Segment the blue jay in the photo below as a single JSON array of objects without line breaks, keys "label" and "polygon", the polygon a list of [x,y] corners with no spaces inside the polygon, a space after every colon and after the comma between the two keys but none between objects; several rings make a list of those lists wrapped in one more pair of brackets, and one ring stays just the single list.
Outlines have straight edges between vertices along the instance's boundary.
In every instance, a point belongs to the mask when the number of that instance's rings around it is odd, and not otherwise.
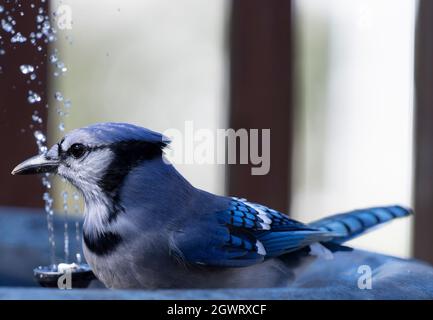
[{"label": "blue jay", "polygon": [[377,207],[340,214],[307,224],[296,221],[282,213],[262,205],[242,199],[215,195],[195,188],[164,158],[163,150],[170,143],[163,135],[134,125],[121,123],[100,123],[72,131],[45,153],[24,161],[13,170],[12,174],[54,173],[66,179],[81,192],[85,201],[85,215],[83,229],[83,248],[85,257],[95,274],[108,288],[165,288],[272,287],[289,285],[297,266],[291,262],[295,256],[317,254],[329,257],[329,248],[356,237],[370,228],[393,219],[410,215],[410,210],[400,206]]}]

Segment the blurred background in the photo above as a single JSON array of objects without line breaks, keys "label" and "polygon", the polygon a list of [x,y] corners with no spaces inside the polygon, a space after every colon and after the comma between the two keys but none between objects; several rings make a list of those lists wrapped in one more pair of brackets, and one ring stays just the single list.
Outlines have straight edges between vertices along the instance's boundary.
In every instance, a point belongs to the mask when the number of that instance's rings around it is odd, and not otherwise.
[{"label": "blurred background", "polygon": [[[0,136],[3,153],[0,162],[0,231],[0,259],[11,259],[18,264],[23,261],[20,268],[0,268],[0,284],[26,285],[34,263],[44,263],[45,256],[29,258],[28,247],[37,242],[41,252],[49,252],[44,216],[41,210],[43,188],[38,177],[10,177],[10,171],[20,161],[38,152],[33,137],[32,110],[27,103],[27,91],[33,87],[42,95],[38,113],[45,121],[38,126],[47,134],[49,146],[69,130],[96,122],[111,121],[131,122],[160,132],[173,128],[184,131],[185,121],[193,121],[195,129],[240,128],[271,128],[271,172],[265,176],[251,176],[249,165],[186,164],[175,166],[193,185],[214,193],[245,197],[288,213],[291,217],[306,222],[331,214],[359,208],[396,203],[416,207],[415,217],[396,221],[348,244],[360,248],[403,257],[416,257],[433,263],[433,215],[433,125],[433,96],[430,89],[433,78],[433,2],[426,0],[393,1],[389,0],[222,0],[218,1],[180,0],[176,2],[165,0],[104,0],[35,1],[35,9],[23,1],[18,10],[15,1],[3,1],[0,19],[6,19],[6,11],[16,19],[16,27],[24,36],[34,30],[39,6],[52,13],[64,4],[71,9],[72,24],[70,29],[57,29],[56,41],[42,44],[39,51],[29,41],[19,45],[9,43],[10,35],[1,29],[0,74]],[[30,62],[38,66],[38,81],[27,83],[19,69],[20,65]],[[56,211],[62,211],[61,190],[71,190],[64,182],[54,179],[52,192]],[[63,62],[67,71],[54,75],[57,69],[49,60],[54,53]],[[65,115],[61,111],[68,100],[72,102]],[[54,99],[55,92],[61,92],[63,100]],[[59,130],[59,123],[64,123],[65,131]],[[62,238],[58,237],[58,246],[62,248]],[[62,222],[62,212],[56,218]]]}]

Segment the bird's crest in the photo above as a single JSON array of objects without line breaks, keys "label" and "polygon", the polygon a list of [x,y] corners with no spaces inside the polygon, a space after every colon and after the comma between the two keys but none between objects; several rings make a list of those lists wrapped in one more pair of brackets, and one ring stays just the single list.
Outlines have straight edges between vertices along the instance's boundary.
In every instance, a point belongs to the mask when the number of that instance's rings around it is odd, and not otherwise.
[{"label": "bird's crest", "polygon": [[167,146],[171,142],[168,138],[161,134],[142,127],[126,123],[107,122],[105,123],[99,123],[75,130],[69,134],[79,133],[86,134],[96,140],[95,142],[103,144],[111,144],[124,141],[146,141],[144,142],[159,144],[163,147]]}]

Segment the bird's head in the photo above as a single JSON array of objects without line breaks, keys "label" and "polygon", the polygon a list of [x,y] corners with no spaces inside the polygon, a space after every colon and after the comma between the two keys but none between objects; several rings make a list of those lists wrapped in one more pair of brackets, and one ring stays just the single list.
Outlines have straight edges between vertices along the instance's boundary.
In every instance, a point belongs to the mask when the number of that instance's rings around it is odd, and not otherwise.
[{"label": "bird's head", "polygon": [[116,190],[130,170],[142,162],[157,157],[161,157],[163,148],[170,142],[160,134],[138,126],[122,123],[100,123],[72,131],[46,152],[24,161],[13,169],[12,174],[16,175],[21,174],[54,173],[68,180],[86,196],[98,196],[97,192],[101,191],[109,195]]}]

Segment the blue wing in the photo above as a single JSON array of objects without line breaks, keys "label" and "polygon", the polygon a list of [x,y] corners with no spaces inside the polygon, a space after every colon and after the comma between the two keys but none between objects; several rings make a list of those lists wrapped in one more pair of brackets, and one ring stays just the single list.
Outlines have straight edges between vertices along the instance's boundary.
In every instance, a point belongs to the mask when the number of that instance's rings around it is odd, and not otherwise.
[{"label": "blue wing", "polygon": [[315,242],[326,241],[332,238],[332,232],[317,229],[298,222],[279,212],[261,205],[249,202],[243,199],[232,198],[227,209],[203,216],[201,220],[195,224],[175,233],[173,244],[178,254],[185,260],[192,263],[214,266],[235,267],[241,267],[248,266],[279,255],[297,250]]}]

